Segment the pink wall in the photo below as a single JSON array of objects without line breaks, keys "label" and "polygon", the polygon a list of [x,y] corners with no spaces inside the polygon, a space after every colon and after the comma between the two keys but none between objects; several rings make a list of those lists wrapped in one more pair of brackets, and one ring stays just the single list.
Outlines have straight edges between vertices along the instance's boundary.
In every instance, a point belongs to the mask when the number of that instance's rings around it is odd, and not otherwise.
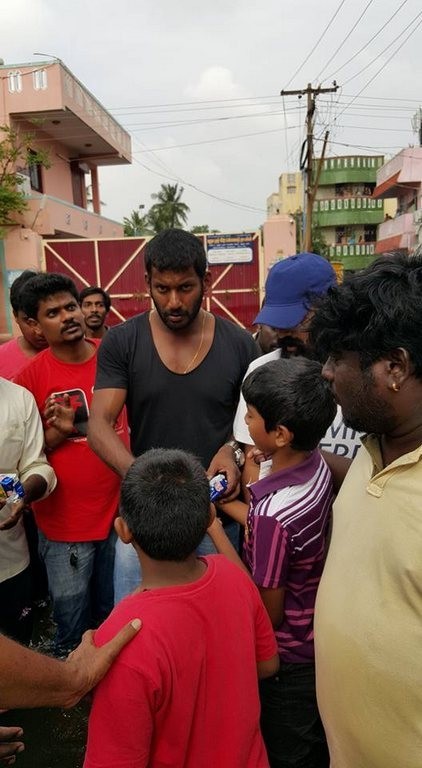
[{"label": "pink wall", "polygon": [[296,253],[296,226],[293,217],[288,215],[279,215],[265,221],[263,225],[264,268],[265,276],[269,268],[277,261],[292,255]]}]

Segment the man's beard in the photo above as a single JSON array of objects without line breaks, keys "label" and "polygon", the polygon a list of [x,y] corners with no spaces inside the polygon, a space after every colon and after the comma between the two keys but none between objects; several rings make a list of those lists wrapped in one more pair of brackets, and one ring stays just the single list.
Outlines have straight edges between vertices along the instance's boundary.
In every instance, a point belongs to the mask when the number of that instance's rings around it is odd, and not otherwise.
[{"label": "man's beard", "polygon": [[[155,301],[153,296],[154,306],[163,323],[171,330],[174,331],[182,330],[190,326],[197,316],[202,306],[203,294],[202,292],[191,311],[182,310],[170,312],[163,312],[159,306]],[[182,318],[179,322],[174,323],[170,320],[171,316],[176,317],[176,316]]]},{"label": "man's beard", "polygon": [[298,356],[309,358],[313,357],[312,353],[308,345],[296,336],[285,336],[278,339],[278,347],[281,352],[280,358],[288,358]]}]

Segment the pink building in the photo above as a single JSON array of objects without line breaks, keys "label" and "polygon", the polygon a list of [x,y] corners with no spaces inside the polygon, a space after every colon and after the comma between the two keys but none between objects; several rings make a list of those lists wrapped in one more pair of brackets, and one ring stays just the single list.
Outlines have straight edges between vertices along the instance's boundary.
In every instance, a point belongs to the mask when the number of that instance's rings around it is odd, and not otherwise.
[{"label": "pink building", "polygon": [[399,248],[409,253],[413,251],[417,245],[422,243],[422,147],[411,147],[403,150],[381,167],[377,173],[377,181],[373,194],[374,198],[397,198],[397,211],[394,217],[387,217],[379,226],[375,253],[381,253]]},{"label": "pink building", "polygon": [[296,227],[295,220],[292,215],[284,214],[278,214],[267,219],[263,225],[264,274],[264,283],[268,271],[275,262],[292,255],[296,254]]},{"label": "pink building", "polygon": [[110,238],[123,236],[122,224],[102,216],[98,176],[98,166],[126,164],[131,162],[131,137],[59,59],[42,62],[0,66],[0,123],[32,135],[31,149],[48,149],[50,167],[16,168],[24,177],[20,188],[26,195],[27,211],[16,219],[16,225],[4,227],[0,234],[0,343],[10,337],[14,329],[7,299],[8,287],[18,273],[25,268],[42,269],[42,238]]}]

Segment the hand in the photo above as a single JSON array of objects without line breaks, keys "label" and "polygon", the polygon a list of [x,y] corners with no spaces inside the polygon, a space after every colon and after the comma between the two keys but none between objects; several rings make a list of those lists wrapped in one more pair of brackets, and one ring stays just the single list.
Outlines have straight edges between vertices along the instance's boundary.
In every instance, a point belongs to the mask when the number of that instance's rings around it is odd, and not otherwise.
[{"label": "hand", "polygon": [[233,449],[228,445],[223,445],[212,459],[207,471],[207,476],[211,478],[220,472],[226,475],[228,485],[226,490],[220,500],[230,501],[238,496],[240,489],[240,472],[234,460]]},{"label": "hand", "polygon": [[254,446],[247,453],[246,457],[247,459],[252,460],[258,465],[270,457],[265,454],[258,448]]},{"label": "hand", "polygon": [[46,400],[43,414],[47,427],[53,427],[65,436],[70,435],[74,430],[74,421],[75,413],[70,403],[70,398],[68,394],[64,394],[61,398],[60,402],[53,396],[49,396]]},{"label": "hand", "polygon": [[11,765],[15,763],[16,759],[16,754],[21,753],[25,749],[23,742],[19,740],[23,737],[23,730],[19,727],[0,727],[0,765]]},{"label": "hand", "polygon": [[68,657],[65,663],[68,669],[74,670],[75,680],[81,679],[79,689],[75,694],[75,698],[69,701],[68,706],[73,706],[104,677],[111,665],[125,645],[133,639],[143,624],[140,619],[135,619],[121,629],[113,639],[101,647],[96,647],[93,640],[94,634],[92,630],[85,632],[80,644]]},{"label": "hand", "polygon": [[[0,531],[4,530],[8,530],[16,526],[22,515],[25,507],[25,503],[23,499],[20,499],[13,504],[7,505],[8,517],[0,522]],[[6,505],[6,501],[0,501],[0,509],[4,509]]]}]

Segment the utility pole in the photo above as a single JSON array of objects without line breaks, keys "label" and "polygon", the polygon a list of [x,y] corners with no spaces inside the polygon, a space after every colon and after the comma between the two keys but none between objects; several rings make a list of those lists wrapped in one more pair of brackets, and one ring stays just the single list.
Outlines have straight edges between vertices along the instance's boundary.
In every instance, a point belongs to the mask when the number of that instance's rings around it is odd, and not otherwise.
[{"label": "utility pole", "polygon": [[[306,146],[307,150],[306,157],[306,224],[304,243],[304,251],[312,251],[312,213],[317,184],[313,185],[312,177],[313,175],[313,140],[314,116],[316,105],[315,100],[318,95],[325,93],[332,93],[337,91],[339,87],[334,80],[332,88],[323,88],[319,87],[313,88],[311,83],[308,83],[307,88],[299,90],[281,90],[280,96],[296,95],[300,98],[305,95],[307,96],[307,110],[306,121],[307,131]],[[325,137],[324,150],[328,136]]]}]

